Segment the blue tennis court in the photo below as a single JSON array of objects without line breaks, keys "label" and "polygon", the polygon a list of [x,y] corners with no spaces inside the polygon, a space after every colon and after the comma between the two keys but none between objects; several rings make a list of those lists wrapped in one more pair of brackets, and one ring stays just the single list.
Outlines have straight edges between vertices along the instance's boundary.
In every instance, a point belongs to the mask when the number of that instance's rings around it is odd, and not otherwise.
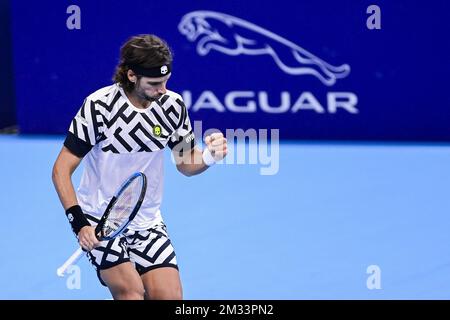
[{"label": "blue tennis court", "polygon": [[[274,175],[260,175],[261,166],[257,164],[237,164],[217,165],[203,175],[187,178],[177,172],[167,150],[165,168],[165,186],[162,212],[176,250],[186,299],[450,299],[450,166],[450,145],[317,143],[282,143],[279,152],[279,172]],[[5,219],[1,238],[2,258],[0,264],[0,299],[111,299],[109,291],[100,285],[93,269],[84,257],[79,263],[79,277],[75,279],[75,273],[65,278],[56,277],[56,269],[78,247],[51,181],[52,166],[62,144],[63,136],[28,136],[0,135],[0,170],[2,179],[0,209]],[[74,183],[78,184],[81,170],[76,170]]]}]

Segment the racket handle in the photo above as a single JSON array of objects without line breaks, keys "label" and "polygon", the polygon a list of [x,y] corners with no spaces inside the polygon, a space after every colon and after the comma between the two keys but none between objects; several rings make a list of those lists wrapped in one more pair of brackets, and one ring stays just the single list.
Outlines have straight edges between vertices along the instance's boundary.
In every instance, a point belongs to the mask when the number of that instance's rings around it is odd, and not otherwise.
[{"label": "racket handle", "polygon": [[79,247],[66,261],[64,264],[57,269],[57,274],[59,277],[63,277],[65,274],[68,268],[76,263],[82,256],[84,252],[83,251],[81,247]]}]

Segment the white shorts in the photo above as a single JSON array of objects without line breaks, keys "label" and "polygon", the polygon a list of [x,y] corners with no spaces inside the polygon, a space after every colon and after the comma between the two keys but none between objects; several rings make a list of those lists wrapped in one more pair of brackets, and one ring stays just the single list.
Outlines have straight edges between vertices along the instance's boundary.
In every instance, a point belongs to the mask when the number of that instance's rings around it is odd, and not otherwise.
[{"label": "white shorts", "polygon": [[[151,228],[141,231],[135,231],[126,229],[120,236],[108,241],[102,241],[99,246],[87,253],[89,260],[96,270],[101,283],[106,286],[100,276],[100,270],[107,269],[128,261],[133,263],[138,273],[141,275],[151,270],[162,267],[172,267],[178,269],[175,252],[168,235],[167,228],[163,222],[161,222]],[[96,226],[99,220],[92,216],[85,214],[92,226]]]}]

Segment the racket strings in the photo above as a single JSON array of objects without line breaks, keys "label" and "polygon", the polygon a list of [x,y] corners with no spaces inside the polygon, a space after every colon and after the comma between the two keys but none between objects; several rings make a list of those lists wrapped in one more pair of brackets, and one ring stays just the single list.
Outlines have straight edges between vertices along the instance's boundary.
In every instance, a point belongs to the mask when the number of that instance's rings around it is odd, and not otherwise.
[{"label": "racket strings", "polygon": [[134,179],[125,189],[118,197],[116,203],[112,208],[107,220],[103,228],[105,236],[109,236],[110,235],[121,228],[127,222],[135,207],[138,202],[142,186],[142,182],[138,179]]}]

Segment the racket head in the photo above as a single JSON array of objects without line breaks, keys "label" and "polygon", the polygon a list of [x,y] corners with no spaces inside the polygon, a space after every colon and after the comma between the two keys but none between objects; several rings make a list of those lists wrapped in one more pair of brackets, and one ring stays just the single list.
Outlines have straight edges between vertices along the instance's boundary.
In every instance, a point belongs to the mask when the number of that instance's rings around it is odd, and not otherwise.
[{"label": "racket head", "polygon": [[144,173],[138,172],[130,176],[120,187],[114,196],[110,201],[105,211],[96,228],[95,233],[100,241],[106,240],[110,240],[121,234],[136,215],[144,199],[147,186],[147,179]]}]

